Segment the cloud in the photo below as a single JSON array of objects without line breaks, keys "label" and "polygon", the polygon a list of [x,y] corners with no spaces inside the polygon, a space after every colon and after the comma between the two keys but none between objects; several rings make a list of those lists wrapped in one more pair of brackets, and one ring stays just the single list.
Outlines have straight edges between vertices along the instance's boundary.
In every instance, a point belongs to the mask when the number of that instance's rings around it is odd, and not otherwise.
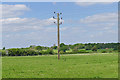
[{"label": "cloud", "polygon": [[[2,42],[4,46],[10,47],[14,47],[15,46],[17,47],[28,46],[33,44],[40,45],[38,44],[43,45],[49,44],[47,46],[50,44],[55,44],[57,28],[55,24],[54,25],[54,21],[56,21],[55,19],[51,18],[45,19],[29,18],[21,18],[17,17],[15,18],[11,18],[1,19],[0,22],[2,22],[3,30],[2,28],[3,32],[2,30],[3,34],[3,42]],[[65,28],[60,28],[61,30],[65,30]]]},{"label": "cloud", "polygon": [[[65,40],[62,42],[70,43],[74,42],[74,43],[79,41],[82,42],[114,42],[112,41],[116,42],[115,41],[117,42],[118,38],[117,40],[118,36],[118,24],[117,26],[118,22],[117,24],[118,20],[118,14],[116,13],[102,13],[100,14],[96,14],[88,16],[85,17],[80,19],[80,20],[75,22],[74,20],[69,20],[66,22],[70,22],[68,23],[72,25],[68,27],[70,28],[68,28],[66,29],[63,36],[61,37]],[[66,33],[68,34],[65,34]]]},{"label": "cloud", "polygon": [[101,13],[103,14],[98,14],[90,16],[84,17],[86,18],[80,19],[81,24],[82,23],[107,23],[105,22],[109,23],[113,22],[117,22],[118,14],[116,13]]},{"label": "cloud", "polygon": [[117,30],[117,26],[118,22],[117,24],[118,20],[118,14],[116,13],[103,13],[101,14],[97,14],[90,16],[88,16],[84,18],[80,19],[80,24],[81,24],[85,27],[90,28],[96,30],[100,30],[102,32],[107,31],[105,32],[109,31],[107,32],[114,30],[112,31]]},{"label": "cloud", "polygon": [[76,28],[89,28],[93,29],[93,28],[97,30],[107,30],[117,26],[118,22],[118,16],[117,12],[115,13],[101,13],[87,16],[76,21],[75,19],[75,21],[71,19],[72,20],[67,20],[66,22],[74,26],[74,22],[75,23],[77,24]]},{"label": "cloud", "polygon": [[91,32],[90,34],[91,38],[98,38],[99,40],[99,37],[104,37],[102,36],[107,37],[108,35],[109,38],[108,39],[112,40],[110,39],[114,36],[115,37],[116,36],[115,40],[117,38],[118,32],[118,27],[117,26],[118,22],[117,24],[118,20],[118,14],[116,13],[103,13],[101,14],[97,14],[90,16],[88,16],[82,19],[80,19],[80,24],[81,24],[89,30],[94,32]]},{"label": "cloud", "polygon": [[[47,30],[52,31],[53,29],[53,27],[48,27],[56,24],[53,23],[56,21],[56,20],[52,18],[44,19],[30,18],[21,18],[15,17],[17,18],[13,18],[1,19],[0,22],[2,22],[3,28],[3,32],[14,32],[23,31],[38,30],[44,30],[49,31]],[[64,22],[64,20],[61,21]]]},{"label": "cloud", "polygon": [[[63,42],[67,43],[71,43],[79,41],[84,42],[93,41],[101,41],[102,38],[104,43],[104,41],[108,42],[110,41],[117,40],[116,37],[118,33],[117,32],[117,13],[103,13],[101,14],[97,14],[85,17],[76,22],[75,24],[73,20],[72,22],[74,23],[69,22],[73,25],[69,26],[61,26],[60,30],[61,34],[61,38]],[[3,24],[3,32],[5,37],[3,38],[9,39],[9,37],[14,44],[14,42],[13,38],[16,38],[17,41],[21,40],[20,44],[21,43],[23,42],[21,39],[24,39],[24,42],[29,41],[27,40],[32,40],[32,42],[36,42],[35,44],[39,43],[43,44],[44,42],[44,46],[46,43],[47,45],[47,41],[52,41],[48,44],[54,44],[57,34],[57,28],[53,22],[56,20],[52,18],[44,19],[41,20],[36,18],[21,18],[15,17],[17,18],[11,18],[3,19],[1,20]],[[26,34],[24,34],[20,33],[22,32]],[[12,33],[10,34],[8,36],[8,33]],[[16,34],[13,33],[16,32]],[[34,38],[31,38],[32,37]]]},{"label": "cloud", "polygon": [[0,4],[0,8],[2,8],[2,11],[0,11],[0,14],[2,14],[2,17],[5,18],[17,17],[21,15],[26,11],[30,10],[30,8],[29,8],[25,5],[21,4],[11,5],[6,4],[2,4],[1,6]]},{"label": "cloud", "polygon": [[75,4],[76,4],[83,7],[94,5],[99,4],[105,5],[108,4],[112,4],[112,2],[75,2]]}]

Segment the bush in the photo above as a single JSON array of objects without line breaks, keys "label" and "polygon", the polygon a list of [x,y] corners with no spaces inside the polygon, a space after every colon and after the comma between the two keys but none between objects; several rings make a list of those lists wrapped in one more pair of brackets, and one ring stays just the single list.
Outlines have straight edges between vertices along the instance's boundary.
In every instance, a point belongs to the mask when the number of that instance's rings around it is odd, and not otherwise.
[{"label": "bush", "polygon": [[16,48],[18,49],[13,48],[12,49],[8,49],[8,56],[29,56],[38,55],[39,53],[40,52],[36,51],[29,49],[20,49]]},{"label": "bush", "polygon": [[38,50],[42,50],[42,47],[40,46],[36,46],[35,49]]},{"label": "bush", "polygon": [[97,51],[97,47],[95,45],[92,49],[92,51]]},{"label": "bush", "polygon": [[66,50],[70,49],[67,47],[69,46],[62,46],[61,48],[60,46],[60,51],[66,52]]},{"label": "bush", "polygon": [[71,50],[74,52],[78,52],[78,48],[76,47],[75,47]]},{"label": "bush", "polygon": [[89,51],[85,50],[78,50],[78,53],[89,53]]},{"label": "bush", "polygon": [[106,53],[112,53],[114,51],[111,47],[111,49],[101,49],[97,50],[97,52]]},{"label": "bush", "polygon": [[42,55],[42,54],[39,50],[38,55]]},{"label": "bush", "polygon": [[39,55],[39,52],[37,51],[33,54],[35,55]]},{"label": "bush", "polygon": [[48,54],[54,55],[52,54],[54,54],[53,49],[49,49],[47,50]]},{"label": "bush", "polygon": [[45,51],[40,51],[39,54],[44,55],[45,53]]},{"label": "bush", "polygon": [[61,51],[60,50],[60,54],[65,54],[67,52]]},{"label": "bush", "polygon": [[7,51],[4,50],[0,51],[0,56],[2,53],[2,56],[6,56],[6,52]]},{"label": "bush", "polygon": [[40,53],[44,55],[49,54],[53,55],[54,53],[52,49],[48,49],[45,51],[40,51]]},{"label": "bush", "polygon": [[100,51],[103,53],[107,53],[107,51],[103,50],[104,51]]}]

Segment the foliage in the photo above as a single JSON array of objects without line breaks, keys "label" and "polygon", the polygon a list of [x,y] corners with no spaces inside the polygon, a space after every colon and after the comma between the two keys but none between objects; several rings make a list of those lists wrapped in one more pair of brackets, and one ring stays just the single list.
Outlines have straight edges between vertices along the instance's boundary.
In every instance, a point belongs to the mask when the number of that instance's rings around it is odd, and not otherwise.
[{"label": "foliage", "polygon": [[67,46],[62,46],[61,48],[60,46],[60,51],[66,52],[67,49],[68,51],[69,47]]},{"label": "foliage", "polygon": [[6,51],[4,50],[0,50],[0,54],[2,54],[2,56],[6,56]]},{"label": "foliage", "polygon": [[[68,45],[67,45],[63,43],[61,43],[60,46],[60,53],[63,54],[69,54],[84,53],[96,53],[94,52],[108,53],[117,52],[118,48],[118,43],[84,43],[86,44],[79,43],[71,45],[72,44]],[[3,56],[27,56],[42,55],[49,55],[49,54],[51,55],[59,53],[57,51],[57,46],[53,45],[55,46],[49,47],[39,46],[31,45],[30,47],[24,48],[17,48],[5,49],[5,47],[3,47],[3,54],[2,52]],[[6,54],[6,51],[8,51],[8,54]]]},{"label": "foliage", "polygon": [[38,50],[42,50],[42,47],[40,46],[36,46],[35,49]]},{"label": "foliage", "polygon": [[91,50],[92,48],[92,46],[90,45],[88,45],[84,48],[87,50]]},{"label": "foliage", "polygon": [[65,54],[65,52],[64,51],[60,51],[60,54]]},{"label": "foliage", "polygon": [[51,48],[56,49],[57,49],[57,46],[54,46]]},{"label": "foliage", "polygon": [[5,48],[4,46],[2,50],[5,50]]},{"label": "foliage", "polygon": [[111,53],[115,50],[112,48],[110,49],[98,49],[97,52],[104,53]]},{"label": "foliage", "polygon": [[92,51],[97,51],[97,47],[95,45],[92,49]]},{"label": "foliage", "polygon": [[83,50],[78,50],[78,53],[89,53],[89,51],[85,50],[81,49]]},{"label": "foliage", "polygon": [[73,52],[78,52],[78,48],[76,47],[74,47],[73,50]]},{"label": "foliage", "polygon": [[50,54],[53,55],[54,53],[53,49],[48,49],[44,51],[40,51],[40,52],[42,55],[46,55]]},{"label": "foliage", "polygon": [[61,43],[60,46],[61,47],[65,46],[65,44],[63,43]]},{"label": "foliage", "polygon": [[38,55],[40,53],[31,49],[23,49],[15,48],[11,48],[13,49],[8,49],[8,56],[29,56]]}]

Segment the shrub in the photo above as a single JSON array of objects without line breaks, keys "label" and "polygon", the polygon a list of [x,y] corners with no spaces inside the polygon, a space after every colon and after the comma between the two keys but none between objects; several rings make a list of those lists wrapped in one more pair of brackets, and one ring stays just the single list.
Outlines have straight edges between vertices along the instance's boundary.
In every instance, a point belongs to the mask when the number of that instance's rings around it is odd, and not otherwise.
[{"label": "shrub", "polygon": [[89,51],[85,50],[78,50],[78,53],[89,53]]},{"label": "shrub", "polygon": [[67,52],[61,51],[60,50],[60,54],[65,54]]},{"label": "shrub", "polygon": [[39,55],[39,52],[37,51],[33,54],[35,55]]},{"label": "shrub", "polygon": [[95,45],[92,49],[92,51],[97,51],[97,47]]},{"label": "shrub", "polygon": [[70,49],[67,47],[69,46],[62,46],[61,48],[60,46],[60,51],[66,52],[66,50]]},{"label": "shrub", "polygon": [[48,54],[52,54],[50,55],[54,54],[53,50],[51,49],[49,49],[47,50]]},{"label": "shrub", "polygon": [[40,53],[30,49],[20,49],[16,48],[18,49],[13,48],[12,49],[8,49],[8,56],[27,56],[31,55],[29,56],[38,55]]},{"label": "shrub", "polygon": [[76,47],[74,47],[72,51],[74,52],[78,52],[78,48]]},{"label": "shrub", "polygon": [[108,53],[107,52],[106,50],[104,50],[100,52],[104,53]]},{"label": "shrub", "polygon": [[52,54],[50,55],[54,54],[53,50],[52,49],[48,49],[45,51],[40,51],[40,53],[44,55],[48,54]]},{"label": "shrub", "polygon": [[39,50],[38,55],[42,55],[42,54]]},{"label": "shrub", "polygon": [[36,46],[35,49],[38,50],[42,50],[42,47],[40,46]]},{"label": "shrub", "polygon": [[112,53],[114,51],[111,47],[111,49],[101,49],[97,50],[97,52],[106,53]]},{"label": "shrub", "polygon": [[4,50],[0,51],[0,56],[2,53],[2,56],[6,56],[6,52],[7,51]]},{"label": "shrub", "polygon": [[65,54],[77,54],[77,52],[65,52]]}]

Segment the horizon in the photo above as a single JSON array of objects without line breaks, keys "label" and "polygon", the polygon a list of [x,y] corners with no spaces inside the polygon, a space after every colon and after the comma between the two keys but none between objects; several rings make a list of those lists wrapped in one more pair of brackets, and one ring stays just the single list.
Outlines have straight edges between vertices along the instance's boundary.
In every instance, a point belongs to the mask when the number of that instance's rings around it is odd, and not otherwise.
[{"label": "horizon", "polygon": [[[33,44],[28,46],[22,47],[16,47],[6,48],[5,46],[5,50],[6,49],[19,48],[27,48],[31,46],[39,46],[48,47],[52,47],[54,45],[58,46],[55,44],[54,44],[50,46],[39,45],[35,45]],[[70,45],[79,44],[90,44],[88,43],[95,44],[93,43],[98,44],[97,42],[87,42],[85,43],[79,43],[67,44],[63,43],[66,45]],[[107,44],[112,43],[120,43],[118,42],[99,42],[102,43],[106,44],[109,43]],[[4,46],[1,48],[2,49]],[[61,44],[61,43],[60,42],[60,44]]]}]

